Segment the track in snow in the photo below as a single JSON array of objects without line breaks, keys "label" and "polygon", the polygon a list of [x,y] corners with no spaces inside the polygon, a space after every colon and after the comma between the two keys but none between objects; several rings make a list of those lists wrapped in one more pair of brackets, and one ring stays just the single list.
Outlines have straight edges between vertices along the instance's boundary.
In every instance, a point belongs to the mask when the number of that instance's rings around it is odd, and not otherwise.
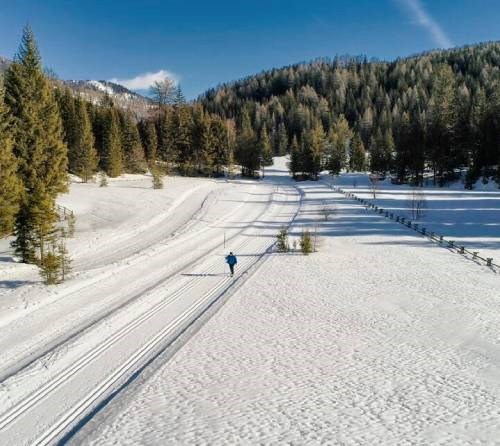
[{"label": "track in snow", "polygon": [[[196,317],[230,286],[231,279],[214,274],[221,268],[213,261],[198,262],[197,266],[203,273],[179,277],[171,276],[170,281],[176,282],[150,290],[150,294],[157,298],[161,297],[159,303],[132,318],[118,329],[110,329],[110,335],[99,346],[89,349],[36,389],[9,407],[0,417],[0,438],[6,438],[19,444],[24,443],[48,444],[54,441],[80,419],[121,382],[149,359],[160,346],[168,342],[177,331]],[[269,247],[277,224],[289,222],[291,213],[282,214],[282,210],[297,204],[288,200],[293,194],[274,193],[273,198],[285,198],[282,203],[274,204],[270,201],[251,228],[240,229],[232,238],[236,250],[244,255],[240,258],[239,270],[247,271]],[[110,372],[102,376],[102,370],[107,367],[108,352],[111,356],[121,349],[127,350],[114,358]],[[92,333],[84,333],[79,340],[84,344],[86,336]],[[266,228],[259,227],[259,222],[263,217]],[[81,386],[82,379],[93,381]],[[193,261],[183,267],[194,267]],[[165,318],[166,309],[172,313]],[[83,389],[80,393],[74,389]],[[26,438],[29,431],[31,436]]]}]

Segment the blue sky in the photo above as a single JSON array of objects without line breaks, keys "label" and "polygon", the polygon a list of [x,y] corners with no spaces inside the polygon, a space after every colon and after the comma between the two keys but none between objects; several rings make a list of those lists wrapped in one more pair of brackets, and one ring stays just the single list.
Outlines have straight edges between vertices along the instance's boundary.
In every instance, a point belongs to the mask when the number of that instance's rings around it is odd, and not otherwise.
[{"label": "blue sky", "polygon": [[458,46],[488,40],[500,40],[500,0],[264,0],[243,1],[237,0],[207,1],[169,0],[123,1],[0,0],[0,55],[11,58],[18,48],[22,26],[29,21],[39,42],[44,64],[52,68],[63,79],[118,79],[131,88],[145,88],[154,79],[169,74],[178,79],[187,96],[192,99],[208,88],[269,68],[336,54],[365,54],[370,57],[391,59],[438,47]]}]

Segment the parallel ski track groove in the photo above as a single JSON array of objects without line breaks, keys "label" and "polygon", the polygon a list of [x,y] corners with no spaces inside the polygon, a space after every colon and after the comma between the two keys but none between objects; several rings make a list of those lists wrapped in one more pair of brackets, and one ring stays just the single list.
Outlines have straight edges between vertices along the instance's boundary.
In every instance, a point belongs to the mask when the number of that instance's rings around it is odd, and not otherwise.
[{"label": "parallel ski track groove", "polygon": [[[77,326],[71,330],[72,333],[59,340],[56,338],[55,343],[51,343],[50,348],[40,349],[34,358],[32,354],[28,360],[17,361],[17,367],[9,369],[0,376],[0,384],[10,378],[21,372],[41,359],[49,353],[59,348],[65,344],[78,337],[116,312],[135,302],[135,301],[151,291],[155,288],[164,284],[176,276],[183,270],[192,266],[199,262],[199,257],[187,263],[180,266],[165,276],[139,292],[135,294],[125,301],[113,306],[102,314],[97,318],[84,325]],[[235,214],[248,199],[247,197],[237,208],[226,215],[216,220],[208,227],[194,233],[188,240],[190,240],[208,231],[227,217]],[[242,232],[250,228],[244,227],[237,232],[226,239],[226,243],[241,235]],[[205,251],[201,255],[206,256],[220,248],[224,243],[220,243],[215,246]],[[257,221],[268,209],[272,202],[271,200],[262,212],[256,218]],[[78,292],[93,287],[93,283],[77,289]],[[174,237],[171,242],[178,242]],[[69,293],[66,297],[74,293]]]},{"label": "parallel ski track groove", "polygon": [[[166,300],[147,310],[141,315],[106,339],[99,347],[83,355],[68,368],[62,371],[54,378],[14,406],[0,417],[0,430],[6,427],[66,382],[92,360],[102,354],[143,323],[157,314],[165,307],[174,302],[187,291],[195,286],[202,280],[202,276],[190,281],[178,289]],[[36,440],[35,444],[47,444],[53,440],[90,407],[112,386],[125,375],[128,371],[151,353],[161,341],[170,336],[175,329],[188,319],[203,305],[210,305],[210,299],[222,289],[226,287],[232,281],[228,278],[216,285],[197,300],[187,309],[124,363],[93,392],[82,400],[44,434]],[[266,213],[273,204],[273,199],[270,199],[250,227],[243,228],[232,236],[229,240],[254,227],[262,215]],[[160,281],[160,284],[166,282],[183,270],[197,263],[196,260],[183,266],[175,273]],[[246,271],[259,261],[261,257],[258,256],[254,259],[242,262]],[[247,239],[238,245],[238,249],[242,249],[253,240]],[[209,273],[219,267],[215,264],[207,268]],[[283,194],[282,192],[276,191],[269,193],[273,198],[275,194]],[[158,284],[145,291],[147,293],[153,290]],[[219,248],[221,243],[214,248],[207,252],[213,251]],[[284,194],[288,203],[288,194]],[[81,332],[68,338],[73,338]],[[95,325],[96,321],[89,326]],[[146,293],[142,291],[141,296]],[[126,304],[119,306],[123,308]],[[66,343],[61,341],[60,345]]]}]

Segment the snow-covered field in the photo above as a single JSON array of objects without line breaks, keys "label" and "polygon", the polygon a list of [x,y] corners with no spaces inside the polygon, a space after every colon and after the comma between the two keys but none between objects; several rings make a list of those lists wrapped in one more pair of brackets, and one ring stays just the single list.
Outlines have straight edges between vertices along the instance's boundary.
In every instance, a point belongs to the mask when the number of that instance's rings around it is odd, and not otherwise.
[{"label": "snow-covered field", "polygon": [[[286,159],[277,159],[262,182],[170,178],[163,191],[151,191],[149,177],[126,177],[112,182],[107,189],[77,183],[60,202],[77,213],[77,233],[69,245],[76,269],[72,279],[58,287],[43,287],[32,268],[12,262],[5,244],[0,259],[0,314],[2,361],[0,365],[0,444],[51,444],[144,365],[219,296],[235,294],[167,363],[153,362],[142,375],[118,395],[70,440],[75,444],[443,444],[495,444],[500,435],[500,274],[443,248],[337,194],[321,182],[292,183],[286,174]],[[482,244],[482,251],[500,258],[499,196],[480,191],[492,213],[470,210],[486,208],[474,191],[436,190],[436,194],[460,194],[468,225],[452,224],[457,235]],[[320,249],[313,255],[267,253],[279,228],[293,220],[292,239],[303,229],[319,228]],[[431,199],[428,218],[445,228],[458,202]],[[225,270],[223,256],[231,249],[239,256],[236,290]],[[321,213],[325,206],[336,211],[327,221]],[[404,190],[391,185],[387,200]],[[355,193],[363,192],[361,175]],[[348,175],[339,182],[353,183]]]},{"label": "snow-covered field", "polygon": [[[74,442],[94,445],[121,444],[159,445],[164,444],[420,444],[499,444],[500,432],[500,277],[489,269],[439,247],[411,231],[369,211],[318,183],[299,183],[304,198],[292,232],[320,224],[321,251],[307,258],[296,253],[269,255],[255,274],[175,357],[97,418]],[[325,205],[338,209],[328,222],[319,214]]]},{"label": "snow-covered field", "polygon": [[0,444],[50,444],[86,413],[110,394],[190,323],[207,306],[233,283],[226,271],[224,257],[231,248],[240,253],[239,271],[244,275],[260,258],[273,242],[273,235],[279,226],[294,217],[298,202],[297,192],[278,176],[277,180],[264,184],[245,181],[219,181],[178,179],[167,182],[165,191],[153,191],[147,178],[133,182],[126,178],[103,190],[94,185],[74,185],[70,194],[61,201],[75,211],[80,223],[75,239],[70,246],[75,262],[75,273],[72,279],[57,287],[45,287],[39,283],[35,270],[13,262],[5,255],[8,268],[2,270],[2,303],[0,348],[3,354],[0,369]]},{"label": "snow-covered field", "polygon": [[[449,240],[453,240],[471,250],[478,251],[484,257],[492,257],[500,265],[500,191],[497,183],[491,181],[485,185],[479,180],[472,191],[464,190],[463,182],[458,181],[444,187],[435,187],[429,182],[422,190],[425,201],[424,215],[417,222],[431,231],[444,235]],[[413,220],[409,205],[413,188],[407,185],[393,185],[388,178],[379,184],[375,201],[369,185],[368,175],[351,173],[342,175],[335,179],[334,184],[363,198],[384,209]],[[331,183],[331,177],[324,176],[325,182]]]}]

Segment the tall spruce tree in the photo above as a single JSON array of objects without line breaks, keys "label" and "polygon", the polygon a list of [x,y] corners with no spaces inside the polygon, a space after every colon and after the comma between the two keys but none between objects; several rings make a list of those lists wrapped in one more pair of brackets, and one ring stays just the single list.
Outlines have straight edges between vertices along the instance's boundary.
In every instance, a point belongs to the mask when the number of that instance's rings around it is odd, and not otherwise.
[{"label": "tall spruce tree", "polygon": [[17,161],[12,152],[13,142],[9,126],[9,120],[4,102],[4,93],[0,89],[0,192],[0,237],[11,233],[14,228],[15,217],[18,211],[21,191],[21,183],[17,174]]},{"label": "tall spruce tree", "polygon": [[15,225],[16,239],[13,244],[17,253],[24,262],[36,262],[43,258],[45,240],[53,229],[56,218],[55,201],[57,194],[67,190],[67,147],[64,142],[61,118],[52,87],[42,70],[39,52],[31,29],[27,26],[23,32],[22,42],[14,61],[7,71],[5,77],[5,102],[12,118],[14,153],[18,161],[18,172],[23,185],[20,206]]},{"label": "tall spruce tree", "polygon": [[112,107],[107,107],[103,115],[103,163],[106,174],[110,177],[117,177],[122,174],[124,161],[123,158],[122,141],[120,128],[120,124],[117,111]]},{"label": "tall spruce tree", "polygon": [[431,117],[430,130],[428,138],[428,146],[430,150],[430,157],[433,164],[435,175],[441,185],[445,182],[446,176],[452,172],[453,168],[455,134],[457,123],[457,112],[456,87],[454,75],[452,69],[449,65],[441,65],[436,72],[433,82],[433,93],[431,111]]},{"label": "tall spruce tree", "polygon": [[137,125],[130,111],[122,114],[121,125],[122,144],[125,168],[130,173],[144,173],[146,170],[146,163],[144,150]]},{"label": "tall spruce tree", "polygon": [[259,142],[262,159],[265,166],[269,166],[273,164],[272,154],[272,150],[270,138],[266,127],[263,127],[260,133]]},{"label": "tall spruce tree", "polygon": [[350,165],[351,170],[358,171],[365,170],[366,163],[365,146],[362,141],[361,136],[358,132],[355,132],[352,141]]},{"label": "tall spruce tree", "polygon": [[149,165],[156,161],[157,155],[158,138],[157,137],[156,128],[153,120],[149,119],[140,121],[138,126],[147,161]]},{"label": "tall spruce tree", "polygon": [[93,177],[97,170],[98,164],[98,157],[94,142],[94,136],[92,132],[92,128],[89,117],[87,106],[83,100],[77,99],[75,102],[75,111],[76,121],[75,123],[77,136],[75,141],[76,147],[72,157],[73,171],[85,182],[89,181]]},{"label": "tall spruce tree", "polygon": [[366,153],[364,145],[359,133],[356,133],[353,138],[353,142],[351,162],[351,169],[358,172],[366,170]]},{"label": "tall spruce tree", "polygon": [[330,130],[328,137],[327,153],[326,154],[327,163],[326,167],[332,175],[339,174],[341,170],[345,168],[347,163],[347,156],[348,150],[353,134],[348,122],[344,116],[340,115]]},{"label": "tall spruce tree", "polygon": [[290,156],[289,169],[294,179],[298,176],[296,175],[303,170],[303,165],[300,148],[297,137],[298,136],[294,135],[292,141],[290,152]]}]

